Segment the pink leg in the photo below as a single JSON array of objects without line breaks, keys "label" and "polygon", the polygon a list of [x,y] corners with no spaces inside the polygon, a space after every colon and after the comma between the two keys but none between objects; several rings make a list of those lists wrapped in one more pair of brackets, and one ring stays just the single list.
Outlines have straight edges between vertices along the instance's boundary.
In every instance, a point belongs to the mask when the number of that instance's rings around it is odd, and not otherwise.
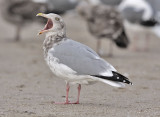
[{"label": "pink leg", "polygon": [[133,51],[138,51],[137,44],[137,40],[138,42],[137,36],[134,36],[133,41]]},{"label": "pink leg", "polygon": [[59,103],[60,102],[56,103],[55,101],[55,104],[70,104],[68,99],[70,86],[69,87],[69,83],[67,83],[66,86],[66,102],[62,103],[61,102]]},{"label": "pink leg", "polygon": [[57,104],[79,104],[79,99],[80,95],[81,85],[79,83],[78,90],[78,97],[76,102],[72,103],[70,103],[68,99],[69,93],[69,87],[70,89],[69,83],[67,83],[66,88],[66,102],[62,103],[57,102],[59,103],[54,103]]},{"label": "pink leg", "polygon": [[16,34],[15,41],[20,41],[20,36],[21,26],[18,25],[17,27]]},{"label": "pink leg", "polygon": [[66,88],[66,102],[64,103],[68,104],[69,102],[68,98],[69,94],[69,90],[70,88],[69,83],[67,83]]},{"label": "pink leg", "polygon": [[149,51],[149,47],[150,37],[151,39],[150,34],[146,34],[145,37],[146,35],[145,42],[146,40],[145,44],[144,51]]},{"label": "pink leg", "polygon": [[97,46],[96,51],[99,55],[103,54],[101,52],[101,39],[97,39]]},{"label": "pink leg", "polygon": [[109,42],[110,40],[109,48],[109,52],[108,56],[111,57],[113,56],[113,43],[110,39]]},{"label": "pink leg", "polygon": [[78,88],[78,94],[77,101],[73,104],[79,104],[80,90],[81,92],[81,85],[79,83]]}]

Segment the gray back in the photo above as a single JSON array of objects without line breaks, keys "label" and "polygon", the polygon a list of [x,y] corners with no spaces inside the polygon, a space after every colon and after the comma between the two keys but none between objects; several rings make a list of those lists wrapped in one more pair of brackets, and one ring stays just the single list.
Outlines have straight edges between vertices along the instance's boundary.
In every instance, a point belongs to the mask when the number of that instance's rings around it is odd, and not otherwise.
[{"label": "gray back", "polygon": [[86,46],[82,44],[72,40],[67,40],[60,43],[60,44],[55,46],[54,49],[55,50],[49,50],[49,53],[55,57],[58,58],[59,62],[65,65],[66,65],[72,69],[78,73],[76,74],[83,75],[98,75],[103,72],[110,72],[115,70],[110,64],[106,62],[102,59],[99,58],[99,57],[93,50]]}]

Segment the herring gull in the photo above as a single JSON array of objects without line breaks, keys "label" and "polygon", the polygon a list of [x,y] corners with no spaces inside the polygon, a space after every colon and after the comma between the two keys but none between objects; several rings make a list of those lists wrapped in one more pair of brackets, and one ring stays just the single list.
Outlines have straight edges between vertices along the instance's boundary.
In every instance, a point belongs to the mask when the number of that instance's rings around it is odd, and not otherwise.
[{"label": "herring gull", "polygon": [[[129,44],[129,41],[126,35],[123,25],[123,20],[120,14],[117,10],[116,7],[102,4],[99,0],[84,0],[78,5],[77,10],[80,15],[84,17],[84,18],[87,22],[89,31],[97,40],[97,47],[96,52],[100,55],[104,55],[102,51],[100,50],[101,48],[101,39],[103,38],[107,38],[111,40],[111,42],[114,42],[118,47],[123,48],[127,48]],[[112,55],[112,45],[110,45],[109,55]]]},{"label": "herring gull", "polygon": [[[49,20],[48,21],[43,30],[40,31],[39,34],[46,33],[46,36],[43,45],[44,53],[44,57],[46,62],[50,68],[51,70],[57,77],[62,78],[66,81],[66,101],[63,103],[57,103],[60,104],[79,104],[79,99],[81,87],[81,84],[90,84],[94,83],[98,81],[117,87],[124,87],[126,83],[127,84],[132,84],[129,80],[129,79],[117,72],[117,70],[110,64],[99,56],[97,53],[87,46],[73,40],[72,40],[66,36],[66,27],[64,22],[61,16],[52,13],[48,14],[39,13],[37,16],[41,16],[46,18]],[[74,103],[69,102],[68,97],[69,92],[70,84],[78,84],[78,97],[76,102]]]},{"label": "herring gull", "polygon": [[31,0],[3,0],[2,5],[0,9],[1,9],[2,17],[3,18],[10,23],[11,23],[16,26],[16,36],[14,38],[15,41],[19,41],[20,39],[20,33],[22,28],[26,22],[35,20],[36,19],[35,16],[37,13],[38,12],[43,12],[45,11],[45,7],[44,4],[41,4],[35,3]]}]

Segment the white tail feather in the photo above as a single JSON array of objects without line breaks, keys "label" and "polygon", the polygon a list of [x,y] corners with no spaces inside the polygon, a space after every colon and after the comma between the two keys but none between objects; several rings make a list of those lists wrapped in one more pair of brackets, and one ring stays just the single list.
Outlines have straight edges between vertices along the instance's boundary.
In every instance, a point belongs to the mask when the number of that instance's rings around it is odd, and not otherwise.
[{"label": "white tail feather", "polygon": [[125,87],[125,84],[121,82],[110,81],[108,80],[100,79],[98,80],[104,83],[108,84],[115,87]]}]

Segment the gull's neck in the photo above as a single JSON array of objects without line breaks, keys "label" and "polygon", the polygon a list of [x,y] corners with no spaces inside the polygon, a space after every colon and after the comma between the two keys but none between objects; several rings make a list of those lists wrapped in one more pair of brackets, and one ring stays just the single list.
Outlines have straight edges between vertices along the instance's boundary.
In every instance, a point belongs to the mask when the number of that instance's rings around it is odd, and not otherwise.
[{"label": "gull's neck", "polygon": [[66,37],[66,34],[65,29],[60,30],[51,32],[47,32],[46,35],[46,39],[50,37],[62,37],[62,38]]},{"label": "gull's neck", "polygon": [[62,41],[66,39],[66,36],[65,29],[63,29],[58,31],[52,32],[47,32],[46,37],[43,43],[44,55],[46,58],[47,56],[48,50],[52,48],[54,44],[57,44]]}]

